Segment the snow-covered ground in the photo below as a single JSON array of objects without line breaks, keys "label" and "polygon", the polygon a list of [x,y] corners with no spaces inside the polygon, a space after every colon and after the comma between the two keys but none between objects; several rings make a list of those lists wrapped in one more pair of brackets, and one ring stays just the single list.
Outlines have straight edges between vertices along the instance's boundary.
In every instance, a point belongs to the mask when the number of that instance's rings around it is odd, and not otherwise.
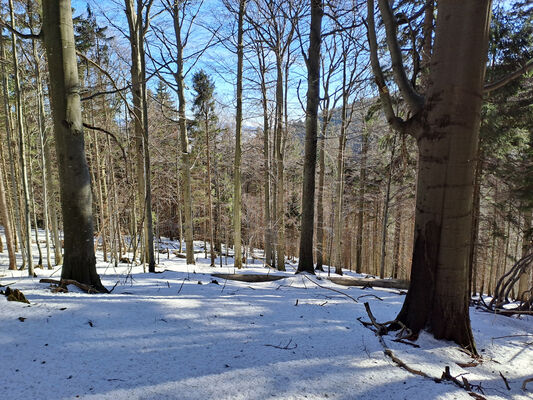
[{"label": "snow-covered ground", "polygon": [[[405,297],[397,290],[346,288],[327,281],[324,272],[312,278],[294,274],[294,265],[288,267],[287,278],[270,283],[245,283],[210,277],[211,272],[234,272],[232,265],[210,268],[206,259],[199,258],[193,267],[174,255],[160,255],[159,274],[145,274],[140,266],[120,264],[118,268],[99,259],[98,270],[105,286],[111,288],[118,282],[112,293],[107,295],[88,295],[69,285],[70,293],[51,293],[49,285],[39,283],[40,277],[60,277],[60,270],[36,270],[38,278],[29,278],[26,271],[8,271],[6,252],[0,254],[0,284],[23,290],[31,305],[9,301],[0,295],[0,343],[2,366],[0,377],[0,398],[9,399],[273,399],[473,399],[468,393],[451,383],[438,383],[402,370],[387,357],[374,333],[360,323],[358,317],[368,320],[363,304],[367,300],[379,322],[394,319]],[[385,341],[398,357],[411,367],[438,378],[448,365],[453,376],[466,378],[473,385],[480,385],[486,399],[533,399],[533,381],[527,391],[521,390],[522,381],[533,376],[533,318],[509,318],[471,309],[472,324],[478,348],[483,357],[481,365],[466,367],[473,360],[452,343],[437,341],[424,332],[417,341],[419,348],[392,341],[394,336],[386,336]],[[257,261],[238,272],[282,274],[275,271],[269,271]],[[344,292],[357,299],[358,304],[338,293],[315,285],[312,281]],[[508,380],[511,390],[507,389],[500,373]]]}]

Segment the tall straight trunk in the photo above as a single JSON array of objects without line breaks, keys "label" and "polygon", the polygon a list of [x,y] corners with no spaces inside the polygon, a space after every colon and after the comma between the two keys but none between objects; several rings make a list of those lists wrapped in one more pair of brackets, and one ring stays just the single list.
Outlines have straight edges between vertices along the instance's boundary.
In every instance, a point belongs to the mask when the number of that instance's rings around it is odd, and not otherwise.
[{"label": "tall straight trunk", "polygon": [[[141,37],[140,43],[141,57],[141,65],[143,118],[143,150],[144,196],[144,212],[146,221],[144,230],[145,236],[146,255],[148,259],[149,272],[154,273],[155,269],[154,242],[152,209],[151,178],[151,171],[149,145],[148,105],[147,92],[147,83],[146,64],[144,46],[144,37]],[[141,15],[143,2],[139,1],[139,11],[138,15]]]},{"label": "tall straight trunk", "polygon": [[243,69],[243,24],[246,4],[246,0],[240,0],[239,4],[238,23],[237,54],[237,79],[236,98],[237,102],[236,107],[236,126],[235,147],[234,170],[234,194],[233,205],[234,239],[234,247],[235,267],[240,269],[242,267],[241,246],[241,221],[242,217],[241,202],[241,148],[242,114],[242,91]]},{"label": "tall straight trunk", "polygon": [[[180,147],[179,142],[176,147],[178,150],[176,154],[176,172],[175,170],[176,176],[176,202],[178,222],[179,247],[178,252],[182,253],[183,232],[182,209],[182,192],[180,188],[180,168],[179,164],[180,152]],[[216,165],[215,168],[216,170]]]},{"label": "tall straight trunk", "polygon": [[321,26],[323,11],[323,5],[322,0],[311,0],[311,19],[308,54],[306,61],[308,76],[308,83],[305,128],[306,128],[302,192],[302,212],[298,272],[306,272],[314,274],[313,251],[315,192],[315,180],[318,121],[317,117],[320,93],[320,58],[321,36]]},{"label": "tall straight trunk", "polygon": [[132,63],[131,72],[135,139],[137,188],[139,203],[139,209],[142,215],[141,222],[143,229],[139,231],[144,233],[143,247],[145,250],[142,259],[148,259],[149,271],[155,273],[155,261],[153,249],[153,234],[151,205],[150,165],[148,143],[148,126],[145,65],[144,50],[144,39],[145,29],[143,17],[144,2],[137,0],[136,4],[131,0],[125,0],[126,14],[128,21]]},{"label": "tall straight trunk", "polygon": [[363,128],[361,154],[360,174],[358,196],[358,204],[357,219],[358,223],[357,230],[356,264],[356,273],[362,273],[362,263],[363,241],[364,218],[366,179],[366,168],[368,148],[368,134],[365,128]]},{"label": "tall straight trunk", "polygon": [[386,192],[385,194],[383,214],[382,221],[382,232],[381,249],[380,266],[379,275],[382,280],[385,275],[386,242],[387,240],[388,219],[390,199],[390,193],[393,170],[393,165],[395,152],[396,140],[396,134],[394,138],[391,151],[390,163],[387,178]]},{"label": "tall straight trunk", "polygon": [[[17,38],[13,32],[11,36],[12,42],[12,57],[14,72],[14,84],[16,103],[17,126],[18,130],[19,158],[21,173],[24,209],[24,224],[26,244],[26,259],[29,276],[34,276],[34,271],[31,241],[31,227],[30,204],[30,193],[27,172],[27,167],[25,143],[25,135],[23,119],[23,107],[18,65],[17,44]],[[11,26],[15,27],[14,13],[13,6],[13,1],[9,0],[11,22]]]},{"label": "tall straight trunk", "polygon": [[193,221],[192,206],[191,183],[191,166],[189,141],[187,131],[186,106],[185,91],[183,49],[183,45],[181,37],[181,26],[179,20],[180,11],[178,2],[176,2],[173,9],[173,23],[177,49],[176,58],[177,73],[174,75],[177,87],[178,101],[178,110],[181,152],[181,162],[182,187],[185,224],[186,260],[187,264],[195,264],[193,242]]},{"label": "tall straight trunk", "polygon": [[[9,112],[8,81],[4,63],[0,63],[0,70],[2,81],[3,100],[5,117],[5,127],[7,135],[7,143],[11,172],[12,193],[14,198],[15,206],[14,205],[15,217],[14,224],[19,232],[19,238],[21,238],[20,231],[20,218],[19,209],[17,205],[18,201],[17,191],[14,170],[14,165],[11,134],[11,125],[9,117]],[[1,215],[4,226],[9,256],[9,269],[13,270],[16,269],[16,259],[14,253],[16,249],[16,236],[11,229],[11,224],[9,223],[8,206],[5,189],[7,188],[3,179],[4,174],[0,171],[2,181],[0,185],[2,189],[2,193],[0,193],[0,204],[2,215]],[[5,60],[4,38],[0,34],[0,57]]]},{"label": "tall straight trunk", "polygon": [[[218,173],[218,157],[215,157],[214,160],[215,182],[215,192],[216,204],[215,211],[216,209],[215,218],[215,249],[219,254],[219,264],[222,268],[222,229],[221,225],[222,219],[221,194]],[[217,141],[215,135],[214,146],[214,154],[217,155],[217,146],[216,148]]]},{"label": "tall straight trunk", "polygon": [[394,242],[393,253],[393,257],[392,278],[394,279],[398,278],[398,274],[400,263],[400,256],[401,258],[400,250],[401,232],[402,210],[401,204],[397,206],[397,214],[395,220]]},{"label": "tall straight trunk", "polygon": [[318,157],[319,171],[318,182],[317,205],[317,213],[316,254],[316,269],[322,271],[323,271],[324,254],[324,194],[325,168],[325,144],[329,119],[328,117],[329,111],[326,107],[323,111],[323,118],[321,130],[322,132],[319,148]]},{"label": "tall straight trunk", "polygon": [[[524,223],[522,243],[522,258],[528,254],[532,251],[533,247],[533,222],[532,217],[533,213],[531,207],[524,212]],[[524,301],[528,301],[531,295],[529,291],[530,287],[531,273],[531,268],[529,272],[525,272],[520,275],[518,289],[518,296],[519,300]]]},{"label": "tall straight trunk", "polygon": [[[42,265],[43,257],[42,250],[40,245],[38,228],[37,223],[37,217],[35,203],[35,198],[34,193],[33,186],[31,183],[29,186],[31,218],[32,218],[34,227],[35,227],[34,232],[37,250],[38,250],[38,261],[37,265],[39,268],[43,268],[43,263]],[[28,178],[30,183],[33,182],[33,169],[31,159],[28,165]],[[28,149],[27,147],[28,154],[31,154],[31,148],[28,142]],[[27,124],[25,128],[28,128]]]},{"label": "tall straight trunk", "polygon": [[471,234],[469,254],[469,264],[470,272],[469,276],[470,280],[470,294],[475,295],[477,291],[477,255],[478,247],[477,245],[479,232],[480,214],[480,199],[481,179],[483,171],[483,155],[480,146],[478,149],[476,160],[476,170],[475,170],[473,202],[472,206],[473,208],[472,215]]},{"label": "tall straight trunk", "polygon": [[335,268],[335,273],[341,275],[343,274],[342,269],[343,226],[343,215],[344,181],[344,155],[346,139],[345,126],[346,106],[343,101],[342,114],[341,130],[339,138],[337,157],[337,172],[335,190],[335,198],[334,237],[334,248],[333,261]]},{"label": "tall straight trunk", "polygon": [[271,266],[272,252],[272,225],[270,198],[271,187],[270,170],[270,152],[269,148],[270,132],[266,79],[265,75],[266,71],[264,51],[261,47],[257,53],[260,70],[261,88],[261,95],[263,114],[263,160],[264,192],[264,234],[264,245],[265,263],[267,266]]},{"label": "tall straight trunk", "polygon": [[[105,167],[103,164],[100,154],[100,146],[97,134],[93,129],[92,136],[88,136],[88,139],[92,139],[92,146],[94,149],[94,155],[91,156],[92,162],[90,163],[92,183],[96,186],[96,201],[98,205],[98,211],[99,211],[95,217],[95,229],[98,234],[97,244],[101,238],[102,245],[103,261],[108,263],[108,236],[106,232],[109,225],[110,214],[107,213],[104,203],[108,203],[106,195],[104,198],[103,184],[105,184]],[[90,107],[91,124],[95,126],[94,112],[95,106],[91,98],[89,107]],[[104,123],[105,128],[107,129],[107,127],[104,121]]]},{"label": "tall straight trunk", "polygon": [[59,170],[61,200],[65,238],[64,243],[64,260],[61,279],[71,279],[93,286],[100,291],[106,291],[96,271],[96,262],[94,250],[92,199],[89,170],[86,162],[79,90],[78,73],[72,17],[71,4],[69,0],[43,0],[43,23],[42,28],[50,75],[50,98],[53,114],[55,139]]},{"label": "tall straight trunk", "polygon": [[[35,64],[35,77],[37,86],[38,116],[38,127],[39,149],[41,154],[40,161],[42,176],[43,209],[44,229],[46,250],[47,268],[52,270],[49,230],[49,218],[48,211],[49,207],[48,202],[48,190],[46,178],[47,172],[47,166],[45,158],[44,144],[45,140],[45,122],[44,124],[45,113],[42,89],[42,82],[39,59],[37,52],[37,48],[35,40],[32,40],[32,51],[33,61]],[[30,27],[32,24],[31,13],[29,13],[30,17]]]},{"label": "tall straight trunk", "polygon": [[211,262],[210,266],[215,267],[215,244],[214,240],[213,217],[212,192],[211,160],[210,149],[209,115],[206,112],[204,121],[205,125],[206,145],[207,171],[207,185],[208,207],[208,228],[210,243],[210,252]]},{"label": "tall straight trunk", "polygon": [[4,232],[6,240],[6,244],[8,252],[9,260],[9,270],[16,270],[16,259],[14,241],[9,214],[6,195],[6,189],[3,171],[0,171],[0,218],[4,227]]},{"label": "tall straight trunk", "polygon": [[283,81],[282,56],[278,53],[276,56],[276,66],[277,70],[276,83],[276,127],[275,150],[274,148],[276,167],[276,236],[276,257],[277,269],[281,271],[285,271],[285,200],[284,196],[285,192],[284,183],[283,141],[283,86]]},{"label": "tall straight trunk", "polygon": [[[434,48],[431,61],[430,84],[416,134],[418,140],[419,156],[415,224],[415,236],[410,287],[398,319],[415,332],[427,327],[437,339],[452,340],[475,353],[476,349],[470,325],[469,310],[469,250],[473,187],[475,168],[474,162],[477,150],[483,86],[490,20],[490,0],[470,0],[461,2],[439,2]],[[379,1],[383,12],[390,6],[386,1]]]}]

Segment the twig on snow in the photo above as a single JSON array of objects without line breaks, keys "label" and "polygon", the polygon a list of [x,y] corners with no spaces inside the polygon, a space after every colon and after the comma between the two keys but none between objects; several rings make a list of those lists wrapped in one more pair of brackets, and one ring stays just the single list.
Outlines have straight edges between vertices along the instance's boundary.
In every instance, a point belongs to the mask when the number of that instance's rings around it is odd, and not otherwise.
[{"label": "twig on snow", "polygon": [[522,384],[521,389],[523,390],[527,390],[526,387],[527,383],[532,382],[533,382],[533,377],[530,378],[526,379],[525,379]]},{"label": "twig on snow", "polygon": [[509,384],[507,379],[505,377],[500,371],[499,374],[504,382],[506,387],[510,392],[511,388]]},{"label": "twig on snow", "polygon": [[463,376],[461,382],[450,374],[449,366],[446,366],[441,378],[432,377],[424,372],[413,368],[408,365],[395,355],[393,351],[387,346],[382,336],[384,334],[388,333],[388,325],[398,321],[393,321],[382,324],[378,323],[371,310],[369,305],[366,301],[364,305],[371,323],[365,322],[358,318],[359,321],[366,327],[372,327],[375,329],[372,329],[375,333],[384,350],[384,354],[392,360],[397,365],[401,368],[411,373],[431,380],[437,383],[441,383],[445,381],[450,381],[467,392],[471,396],[479,400],[486,400],[484,397],[472,391],[472,387],[475,386],[478,390],[482,392],[481,385],[472,385]]},{"label": "twig on snow", "polygon": [[293,346],[289,346],[292,342],[292,338],[290,338],[290,339],[286,345],[284,346],[281,345],[281,343],[278,345],[266,344],[263,346],[278,348],[276,349],[288,350],[292,350],[296,348],[297,346],[296,342]]},{"label": "twig on snow", "polygon": [[311,279],[306,275],[302,275],[317,286],[324,289],[336,292],[349,298],[355,302],[356,303],[358,303],[358,301],[353,297],[343,292],[336,289],[327,287],[319,284]]}]

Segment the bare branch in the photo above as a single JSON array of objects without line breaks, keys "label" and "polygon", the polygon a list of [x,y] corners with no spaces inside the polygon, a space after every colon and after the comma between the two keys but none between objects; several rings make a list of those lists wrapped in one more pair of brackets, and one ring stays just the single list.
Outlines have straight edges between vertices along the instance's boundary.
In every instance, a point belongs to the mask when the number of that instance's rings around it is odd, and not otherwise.
[{"label": "bare branch", "polygon": [[0,26],[5,28],[9,31],[17,36],[22,39],[42,39],[43,37],[43,33],[42,31],[37,34],[34,34],[33,32],[29,34],[25,34],[18,31],[10,25],[1,20],[0,21]]},{"label": "bare branch", "polygon": [[[397,26],[389,1],[385,0],[378,0],[379,6],[385,27],[387,43],[392,63],[392,67],[396,83],[410,109],[413,114],[417,114],[422,109],[424,101],[423,97],[416,92],[408,79],[403,62],[401,51],[397,38]],[[373,1],[368,3],[368,6],[373,9]]]},{"label": "bare branch", "polygon": [[533,70],[533,59],[530,60],[523,66],[519,69],[509,74],[495,82],[488,84],[486,84],[483,90],[484,95],[503,87],[514,80],[519,78],[523,75],[532,70]]}]

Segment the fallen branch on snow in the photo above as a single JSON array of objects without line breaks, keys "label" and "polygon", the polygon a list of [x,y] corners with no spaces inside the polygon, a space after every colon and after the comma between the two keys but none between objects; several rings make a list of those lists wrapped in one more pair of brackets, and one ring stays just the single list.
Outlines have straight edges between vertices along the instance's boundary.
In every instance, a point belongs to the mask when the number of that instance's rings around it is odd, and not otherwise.
[{"label": "fallen branch on snow", "polygon": [[217,277],[223,279],[239,281],[253,283],[265,282],[269,282],[278,280],[289,277],[282,275],[274,275],[252,274],[230,274],[218,273],[214,273],[210,276]]},{"label": "fallen branch on snow", "polygon": [[441,378],[432,377],[424,372],[413,368],[408,365],[395,355],[393,351],[387,346],[382,336],[383,335],[388,333],[389,327],[392,323],[397,323],[400,321],[392,321],[382,324],[377,322],[372,312],[368,303],[364,303],[367,314],[371,322],[365,322],[358,318],[359,321],[366,327],[372,327],[378,339],[384,350],[384,354],[392,360],[397,365],[401,368],[411,373],[431,380],[437,383],[442,383],[448,380],[463,389],[471,396],[479,400],[486,400],[486,398],[471,390],[474,386],[482,393],[483,393],[481,385],[471,385],[466,378],[462,376],[462,382],[450,374],[449,366],[446,366]]},{"label": "fallen branch on snow", "polygon": [[329,280],[336,284],[344,286],[352,286],[373,287],[377,287],[399,289],[403,289],[407,290],[409,287],[409,281],[404,280],[392,279],[382,279],[362,278],[340,277],[330,277]]},{"label": "fallen branch on snow", "polygon": [[353,297],[343,292],[336,289],[327,287],[319,284],[311,279],[306,275],[302,275],[317,286],[321,288],[335,292],[345,296],[349,298],[355,302],[356,303],[358,303],[358,301]]}]

